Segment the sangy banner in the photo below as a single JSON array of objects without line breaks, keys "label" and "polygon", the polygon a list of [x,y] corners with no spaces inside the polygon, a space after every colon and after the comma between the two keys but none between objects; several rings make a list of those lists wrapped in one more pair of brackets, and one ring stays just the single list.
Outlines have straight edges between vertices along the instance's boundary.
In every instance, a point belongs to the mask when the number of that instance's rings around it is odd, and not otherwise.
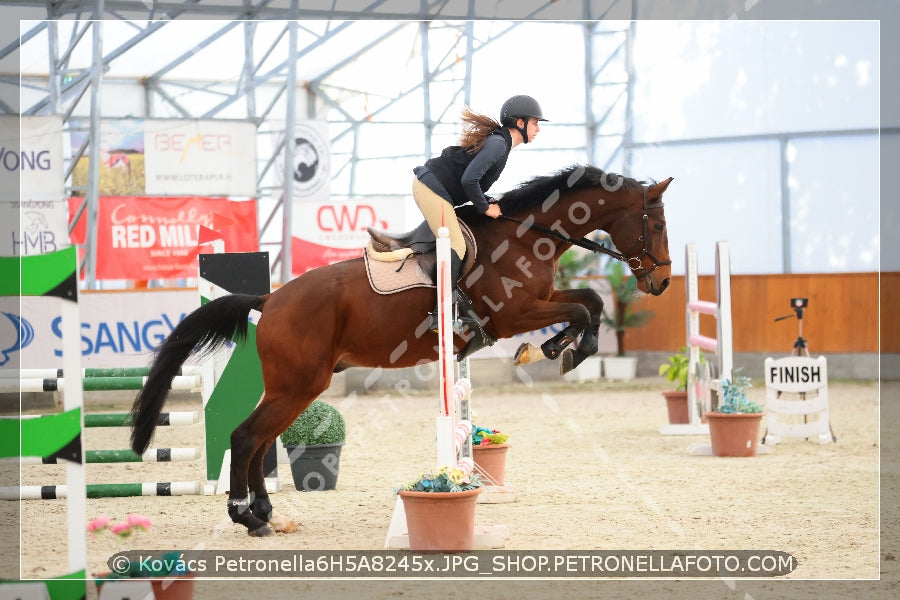
[{"label": "sangy banner", "polygon": [[[199,295],[196,289],[124,291],[99,292],[90,290],[82,291],[79,298],[82,363],[84,367],[137,367],[148,366],[153,357],[153,353],[184,316],[199,306]],[[24,297],[15,306],[0,313],[0,367],[23,368],[62,368],[62,334],[60,310],[61,299],[48,297]]]},{"label": "sangy banner", "polygon": [[367,227],[400,233],[406,230],[406,206],[402,198],[380,197],[354,201],[313,203],[309,202],[298,202],[294,204],[292,250],[292,263],[294,275],[301,274],[317,267],[361,256],[368,239]]},{"label": "sangy banner", "polygon": [[188,121],[182,120],[148,121],[144,121],[144,143],[146,179],[145,188],[148,195],[187,194],[256,197],[256,126],[249,122],[201,120]]},{"label": "sangy banner", "polygon": [[[223,237],[226,251],[233,252],[258,251],[257,216],[256,200],[234,201],[222,198],[190,197],[102,197],[98,201],[96,278],[101,280],[110,279],[143,280],[197,277],[197,254],[211,252],[211,246],[199,246],[199,235],[201,226],[217,232]],[[82,218],[73,233],[73,241],[84,244],[85,228]],[[70,216],[74,216],[80,199],[74,198],[69,202]]]}]

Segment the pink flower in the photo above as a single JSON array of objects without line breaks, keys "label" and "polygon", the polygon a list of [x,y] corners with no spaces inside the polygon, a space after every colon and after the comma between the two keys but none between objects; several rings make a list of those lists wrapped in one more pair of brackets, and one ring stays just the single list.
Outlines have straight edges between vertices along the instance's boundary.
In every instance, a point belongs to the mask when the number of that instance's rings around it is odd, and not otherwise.
[{"label": "pink flower", "polygon": [[101,531],[107,528],[110,519],[107,515],[102,515],[90,521],[87,526],[87,530],[92,534],[98,531]]},{"label": "pink flower", "polygon": [[134,514],[130,514],[127,518],[127,523],[133,527],[143,529],[144,531],[148,531],[151,525],[151,520],[147,517],[142,515]]},{"label": "pink flower", "polygon": [[121,537],[126,537],[131,534],[132,525],[126,521],[115,523],[110,529],[111,532]]}]

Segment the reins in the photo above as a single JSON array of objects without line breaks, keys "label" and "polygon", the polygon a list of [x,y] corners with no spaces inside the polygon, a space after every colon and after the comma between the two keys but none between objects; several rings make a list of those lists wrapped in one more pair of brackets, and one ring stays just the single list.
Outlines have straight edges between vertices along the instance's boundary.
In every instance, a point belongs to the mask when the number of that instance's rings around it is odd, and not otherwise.
[{"label": "reins", "polygon": [[[627,264],[633,273],[638,270],[640,275],[648,274],[658,267],[671,264],[671,260],[661,261],[655,256],[648,246],[648,227],[649,221],[648,210],[656,208],[660,208],[665,205],[661,202],[647,204],[647,188],[643,186],[643,233],[639,239],[644,244],[640,254],[629,258],[622,253],[586,238],[574,238],[534,222],[534,216],[530,215],[524,220],[501,214],[500,218],[517,223],[522,227],[539,232],[562,241],[596,253],[603,253]],[[643,256],[649,256],[654,264],[652,268],[646,270],[642,265]]]}]

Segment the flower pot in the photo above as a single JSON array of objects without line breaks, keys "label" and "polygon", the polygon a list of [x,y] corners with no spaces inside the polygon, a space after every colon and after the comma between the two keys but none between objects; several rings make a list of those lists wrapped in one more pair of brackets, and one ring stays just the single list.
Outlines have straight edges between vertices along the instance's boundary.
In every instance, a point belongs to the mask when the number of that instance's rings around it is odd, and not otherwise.
[{"label": "flower pot", "polygon": [[433,551],[448,552],[471,551],[474,547],[474,536],[475,512],[478,496],[483,490],[482,486],[471,490],[456,492],[421,492],[400,490],[398,494],[402,500],[406,519],[410,551]]},{"label": "flower pot", "polygon": [[661,393],[665,396],[668,415],[669,424],[687,424],[690,422],[689,417],[687,391],[666,391]]},{"label": "flower pot", "polygon": [[189,574],[184,576],[172,577],[160,580],[153,580],[151,583],[155,600],[189,600],[193,599],[195,579],[193,575]]},{"label": "flower pot", "polygon": [[337,481],[341,449],[344,442],[339,443],[302,446],[285,446],[290,462],[292,477],[296,489],[300,491],[312,491],[335,490]]},{"label": "flower pot", "polygon": [[624,356],[603,357],[603,367],[606,380],[612,380],[629,381],[635,378],[637,365],[637,358]]},{"label": "flower pot", "polygon": [[602,375],[602,357],[596,356],[591,356],[584,359],[582,363],[577,367],[563,376],[564,381],[575,383],[581,383],[599,381]]},{"label": "flower pot", "polygon": [[487,481],[488,485],[493,485],[500,486],[504,485],[504,480],[506,457],[509,446],[506,442],[501,444],[478,445],[472,447],[474,464],[476,472],[480,473]]},{"label": "flower pot", "polygon": [[708,423],[713,456],[730,457],[751,457],[757,455],[760,425],[763,413],[733,413],[705,412],[704,416]]},{"label": "flower pot", "polygon": [[[138,577],[134,578],[114,579],[96,579],[98,597],[102,599],[107,598],[144,597],[148,590],[152,590],[153,596],[156,600],[192,600],[194,594],[195,576],[192,572],[184,575],[168,577],[161,579],[151,579]],[[105,577],[108,573],[101,576]]]}]

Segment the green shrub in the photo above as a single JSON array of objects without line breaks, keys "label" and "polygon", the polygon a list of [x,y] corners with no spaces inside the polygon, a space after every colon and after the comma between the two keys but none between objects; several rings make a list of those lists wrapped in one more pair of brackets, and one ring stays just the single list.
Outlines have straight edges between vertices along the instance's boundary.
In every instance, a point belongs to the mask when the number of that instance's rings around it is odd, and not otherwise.
[{"label": "green shrub", "polygon": [[345,422],[339,411],[328,403],[317,399],[313,401],[295,421],[280,435],[283,445],[288,446],[302,446],[318,444],[331,444],[345,441]]}]

